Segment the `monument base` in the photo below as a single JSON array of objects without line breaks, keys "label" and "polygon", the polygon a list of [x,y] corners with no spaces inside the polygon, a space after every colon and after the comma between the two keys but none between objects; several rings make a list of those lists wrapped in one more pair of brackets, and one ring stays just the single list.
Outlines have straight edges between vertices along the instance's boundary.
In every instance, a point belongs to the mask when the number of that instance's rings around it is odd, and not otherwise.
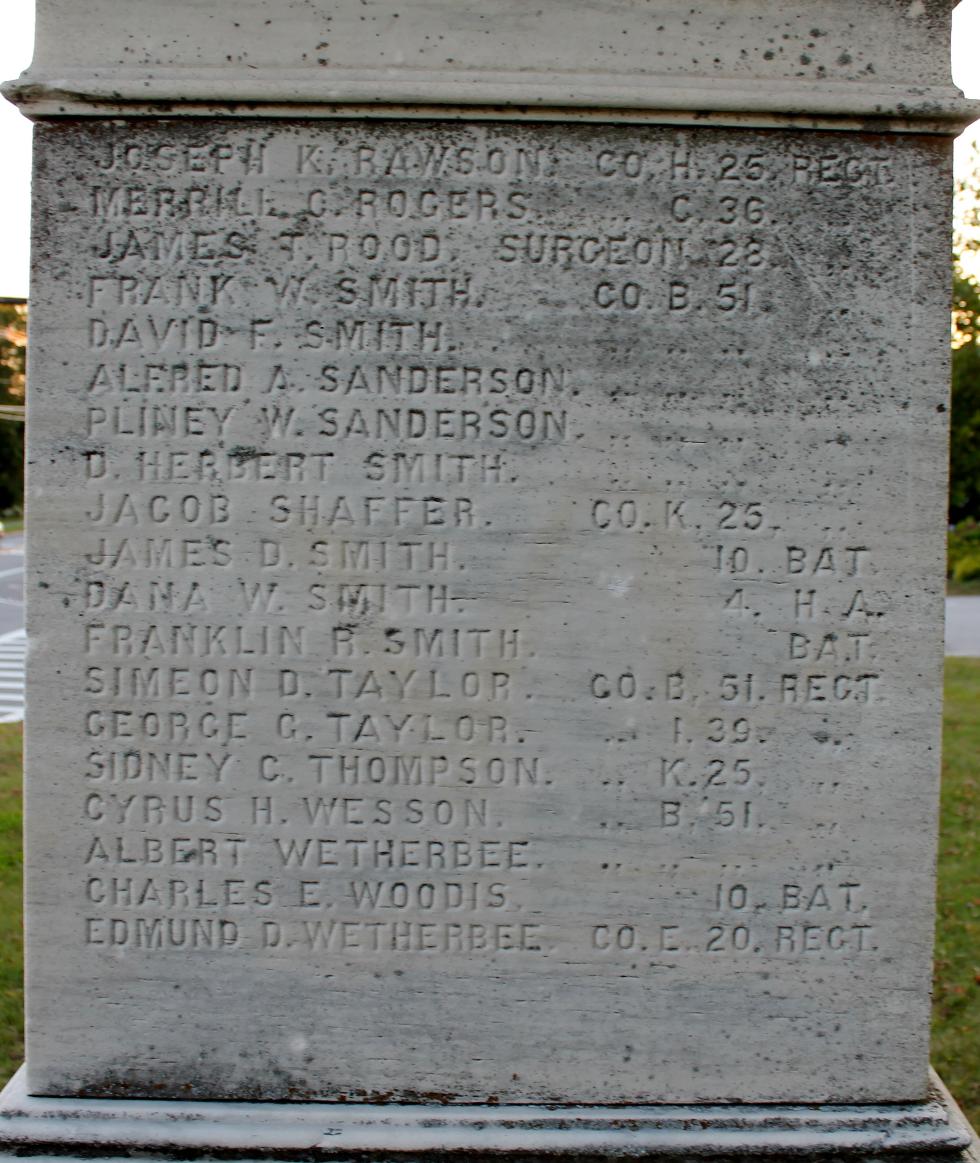
[{"label": "monument base", "polygon": [[416,1158],[453,1155],[510,1157],[647,1158],[819,1157],[845,1155],[866,1158],[900,1153],[904,1158],[980,1163],[977,1141],[952,1098],[934,1074],[931,1097],[924,1103],[865,1105],[679,1105],[646,1107],[448,1106],[304,1103],[240,1103],[50,1098],[27,1095],[23,1067],[0,1094],[0,1158],[39,1156],[61,1159],[162,1158],[284,1159]]}]

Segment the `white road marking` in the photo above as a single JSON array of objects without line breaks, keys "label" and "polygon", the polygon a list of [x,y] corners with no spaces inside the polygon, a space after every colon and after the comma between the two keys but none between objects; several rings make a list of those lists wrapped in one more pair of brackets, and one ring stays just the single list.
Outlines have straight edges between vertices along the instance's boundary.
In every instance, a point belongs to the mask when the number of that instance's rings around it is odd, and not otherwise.
[{"label": "white road marking", "polygon": [[0,636],[0,722],[18,722],[24,719],[24,666],[27,643],[25,628],[20,628]]}]

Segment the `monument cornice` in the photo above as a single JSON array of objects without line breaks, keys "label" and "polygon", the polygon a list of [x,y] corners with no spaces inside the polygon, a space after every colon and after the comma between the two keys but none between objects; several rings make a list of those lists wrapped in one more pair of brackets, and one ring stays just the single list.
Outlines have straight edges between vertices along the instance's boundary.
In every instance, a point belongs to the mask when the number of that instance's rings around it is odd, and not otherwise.
[{"label": "monument cornice", "polygon": [[397,0],[287,2],[274,10],[256,0],[229,7],[133,0],[121,21],[118,0],[95,0],[81,7],[63,0],[39,0],[35,61],[4,93],[30,117],[125,115],[407,116],[735,122],[752,125],[814,124],[820,127],[954,132],[980,115],[980,104],[966,101],[949,79],[948,53],[951,7],[947,0],[838,0],[816,21],[812,6],[793,0],[714,0],[697,4],[553,0],[537,9],[508,0],[477,6],[450,0],[398,4]]}]

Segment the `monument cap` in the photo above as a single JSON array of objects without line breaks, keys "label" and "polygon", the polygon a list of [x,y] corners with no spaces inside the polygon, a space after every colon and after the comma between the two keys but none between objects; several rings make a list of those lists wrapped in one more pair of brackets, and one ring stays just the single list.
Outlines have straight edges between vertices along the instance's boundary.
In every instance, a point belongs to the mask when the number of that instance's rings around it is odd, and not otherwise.
[{"label": "monument cap", "polygon": [[616,0],[598,2],[499,0],[474,5],[453,0],[331,0],[205,4],[184,0],[163,4],[155,0],[38,0],[36,54],[30,69],[3,90],[30,117],[113,113],[167,115],[218,112],[241,115],[476,116],[618,120],[695,121],[711,116],[753,126],[787,123],[956,132],[980,113],[951,83],[949,65],[951,0],[830,0],[817,6],[804,0],[665,0],[655,5]]}]

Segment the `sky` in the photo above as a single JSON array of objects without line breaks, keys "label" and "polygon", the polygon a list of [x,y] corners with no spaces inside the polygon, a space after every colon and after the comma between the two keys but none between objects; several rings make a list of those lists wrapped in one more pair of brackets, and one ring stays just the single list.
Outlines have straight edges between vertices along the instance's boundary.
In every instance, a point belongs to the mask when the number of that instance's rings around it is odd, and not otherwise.
[{"label": "sky", "polygon": [[[0,296],[25,297],[28,289],[30,126],[14,107],[0,98],[0,251]],[[953,78],[967,96],[980,99],[980,0],[963,0],[954,14],[953,47]],[[32,53],[33,31],[33,0],[4,0],[3,35],[0,39],[0,79],[14,78],[27,66]],[[980,122],[976,122],[960,140],[957,149],[958,166],[962,168],[969,151],[967,142],[980,140]]]}]

